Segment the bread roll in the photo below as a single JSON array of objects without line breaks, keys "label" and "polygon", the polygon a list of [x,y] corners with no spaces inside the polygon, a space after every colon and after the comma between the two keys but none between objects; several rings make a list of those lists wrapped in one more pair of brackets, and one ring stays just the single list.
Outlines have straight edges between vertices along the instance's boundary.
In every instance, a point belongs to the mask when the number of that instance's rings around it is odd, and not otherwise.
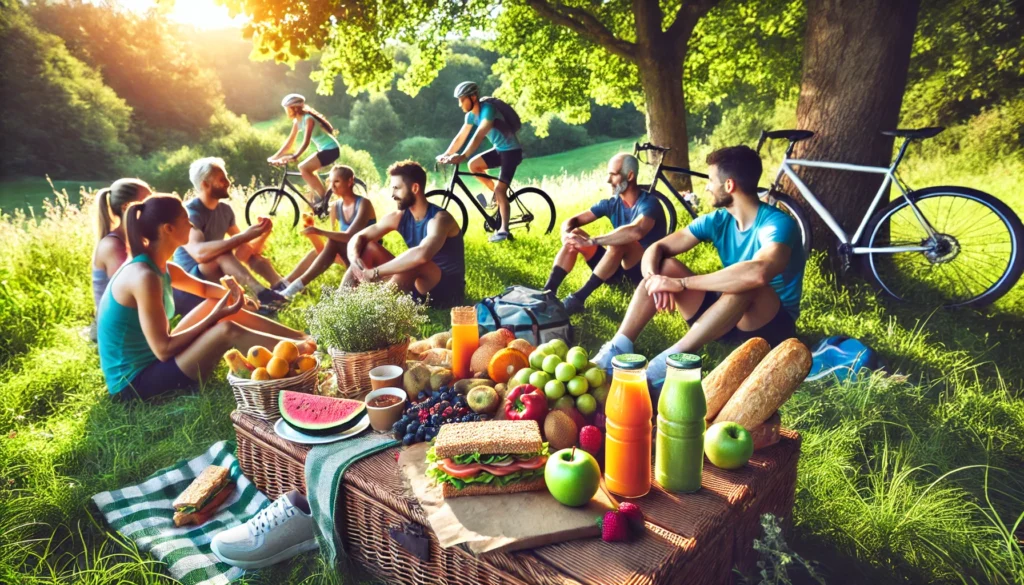
[{"label": "bread roll", "polygon": [[744,381],[761,361],[770,352],[770,347],[766,340],[756,337],[742,344],[705,377],[702,383],[707,406],[706,420],[712,421],[718,413]]},{"label": "bread roll", "polygon": [[809,373],[812,362],[811,353],[805,345],[795,338],[791,338],[778,345],[761,361],[731,397],[715,418],[714,422],[731,421],[738,422],[748,430],[752,430],[764,422],[785,403]]}]

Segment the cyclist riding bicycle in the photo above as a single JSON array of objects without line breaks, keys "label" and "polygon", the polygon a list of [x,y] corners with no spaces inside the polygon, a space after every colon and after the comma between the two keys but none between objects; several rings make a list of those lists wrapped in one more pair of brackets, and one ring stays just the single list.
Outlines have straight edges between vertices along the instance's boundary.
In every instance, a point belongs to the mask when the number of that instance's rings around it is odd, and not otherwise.
[{"label": "cyclist riding bicycle", "polygon": [[[292,129],[283,146],[272,156],[267,159],[270,164],[277,166],[283,166],[300,158],[312,140],[318,151],[300,163],[298,168],[304,180],[316,195],[316,205],[320,204],[327,191],[316,171],[331,164],[340,157],[340,145],[334,136],[335,129],[324,116],[306,103],[303,95],[293,93],[284,97],[281,104],[289,118],[293,120]],[[294,154],[285,154],[294,144],[301,126],[303,133],[303,142]]]},{"label": "cyclist riding bicycle", "polygon": [[[469,169],[475,173],[485,173],[487,169],[500,167],[498,182],[486,177],[476,177],[493,195],[501,216],[501,226],[489,239],[492,243],[512,238],[509,229],[510,208],[507,193],[516,170],[523,159],[522,149],[516,134],[519,122],[511,119],[515,115],[509,106],[491,97],[481,101],[477,84],[466,80],[456,87],[454,97],[458,99],[462,111],[466,113],[464,125],[445,152],[437,157],[438,161],[445,164],[458,164],[469,159]],[[470,159],[485,137],[490,141],[493,148]],[[485,207],[482,194],[477,197]]]}]

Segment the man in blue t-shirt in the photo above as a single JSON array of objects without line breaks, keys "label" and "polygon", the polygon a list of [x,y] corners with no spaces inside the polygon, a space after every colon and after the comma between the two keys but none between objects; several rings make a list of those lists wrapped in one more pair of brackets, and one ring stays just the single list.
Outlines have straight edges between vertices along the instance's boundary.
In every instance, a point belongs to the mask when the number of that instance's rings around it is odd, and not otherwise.
[{"label": "man in blue t-shirt", "polygon": [[[806,258],[798,225],[785,213],[760,201],[756,194],[762,166],[757,153],[745,145],[715,150],[707,158],[709,179],[707,190],[713,195],[716,211],[698,218],[687,227],[653,244],[642,257],[641,270],[644,280],[634,295],[625,317],[615,337],[603,347],[594,360],[600,367],[609,368],[612,356],[633,351],[633,342],[658,310],[677,310],[691,327],[681,340],[650,362],[648,378],[657,388],[664,377],[666,356],[681,352],[696,353],[706,342],[718,339],[739,342],[755,337],[762,337],[773,346],[795,335]],[[715,245],[724,269],[698,276],[675,257],[704,241]]]},{"label": "man in blue t-shirt", "polygon": [[[458,164],[468,159],[470,172],[482,174],[491,168],[500,167],[498,183],[487,177],[476,177],[493,195],[501,217],[501,226],[489,239],[492,243],[512,238],[509,232],[510,206],[507,197],[508,188],[517,168],[523,159],[523,152],[515,132],[493,103],[481,103],[477,83],[465,81],[456,86],[454,96],[458,99],[460,107],[465,114],[464,125],[445,152],[436,159],[443,164]],[[493,148],[477,156],[471,157],[486,136]],[[483,195],[478,195],[481,205],[486,204]]]},{"label": "man in blue t-shirt", "polygon": [[[606,282],[628,280],[636,287],[642,280],[640,268],[641,258],[648,247],[665,236],[667,229],[664,211],[656,198],[637,186],[638,160],[630,154],[621,153],[612,157],[608,164],[608,181],[612,196],[596,203],[588,210],[571,217],[562,224],[562,246],[555,258],[554,265],[544,288],[556,294],[563,280],[573,268],[579,256],[583,257],[592,270],[592,274],[584,286],[564,299],[563,304],[570,314],[582,312],[586,300],[593,291]],[[592,236],[580,228],[606,216],[612,224],[613,231],[599,236]]]}]

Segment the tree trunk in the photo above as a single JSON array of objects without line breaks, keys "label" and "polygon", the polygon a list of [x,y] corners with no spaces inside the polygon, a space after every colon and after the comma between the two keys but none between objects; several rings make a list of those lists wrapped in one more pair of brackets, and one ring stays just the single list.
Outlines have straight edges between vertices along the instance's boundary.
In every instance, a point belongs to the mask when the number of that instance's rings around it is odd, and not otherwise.
[{"label": "tree trunk", "polygon": [[[651,51],[639,59],[638,67],[645,98],[646,122],[649,141],[654,144],[672,149],[665,155],[664,162],[669,165],[689,168],[688,147],[688,138],[686,124],[686,108],[682,82],[683,57],[674,54],[671,50],[652,47]],[[670,174],[669,178],[677,189],[692,190],[689,175]]]},{"label": "tree trunk", "polygon": [[[920,0],[807,0],[807,18],[801,87],[797,109],[798,128],[814,131],[815,137],[797,144],[794,157],[888,167],[893,154],[893,138],[881,135],[879,131],[896,129],[907,78],[910,55]],[[883,178],[879,175],[822,169],[796,168],[800,176],[851,237],[865,214]],[[811,213],[815,247],[828,250],[835,260],[836,237],[815,214]]]}]

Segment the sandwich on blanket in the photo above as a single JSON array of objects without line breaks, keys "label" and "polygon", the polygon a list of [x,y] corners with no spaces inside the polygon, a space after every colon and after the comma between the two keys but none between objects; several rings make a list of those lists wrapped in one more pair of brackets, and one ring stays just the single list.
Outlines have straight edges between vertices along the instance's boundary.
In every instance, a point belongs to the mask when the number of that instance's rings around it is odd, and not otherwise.
[{"label": "sandwich on blanket", "polygon": [[229,469],[211,464],[201,472],[186,489],[176,498],[172,504],[175,510],[173,520],[176,526],[182,526],[190,523],[198,525],[203,524],[214,514],[216,510],[229,496],[235,485],[229,481]]},{"label": "sandwich on blanket", "polygon": [[544,468],[549,455],[548,444],[543,442],[537,422],[532,420],[510,421],[506,420],[447,424],[441,427],[432,447],[427,452],[427,476],[442,485],[443,498],[466,496],[517,493],[545,489]]}]

